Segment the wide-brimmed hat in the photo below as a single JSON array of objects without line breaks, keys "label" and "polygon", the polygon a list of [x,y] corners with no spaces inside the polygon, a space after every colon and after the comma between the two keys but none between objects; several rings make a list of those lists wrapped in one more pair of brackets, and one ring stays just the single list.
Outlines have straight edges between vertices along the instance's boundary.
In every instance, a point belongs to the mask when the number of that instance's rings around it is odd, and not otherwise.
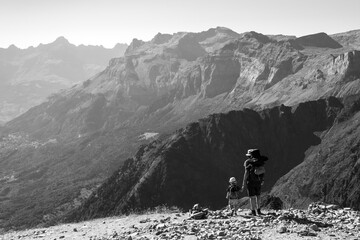
[{"label": "wide-brimmed hat", "polygon": [[231,177],[229,180],[229,183],[233,183],[237,182],[235,177]]},{"label": "wide-brimmed hat", "polygon": [[260,155],[260,153],[259,149],[248,149],[247,154],[246,152],[246,156],[250,157],[253,156],[251,157],[258,156]]}]

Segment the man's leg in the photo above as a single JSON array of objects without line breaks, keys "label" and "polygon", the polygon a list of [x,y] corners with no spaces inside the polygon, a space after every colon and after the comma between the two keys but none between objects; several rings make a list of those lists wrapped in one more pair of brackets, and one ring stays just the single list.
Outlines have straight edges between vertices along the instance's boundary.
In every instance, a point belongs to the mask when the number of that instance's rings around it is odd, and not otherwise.
[{"label": "man's leg", "polygon": [[256,209],[260,209],[260,195],[256,195]]},{"label": "man's leg", "polygon": [[256,196],[251,196],[249,197],[250,201],[251,215],[256,215],[256,208],[257,210],[256,206],[257,208],[256,200]]},{"label": "man's leg", "polygon": [[262,211],[261,213],[261,208],[260,203],[261,205],[260,199],[260,195],[257,195],[256,198],[256,204],[257,214],[259,215],[263,215]]}]

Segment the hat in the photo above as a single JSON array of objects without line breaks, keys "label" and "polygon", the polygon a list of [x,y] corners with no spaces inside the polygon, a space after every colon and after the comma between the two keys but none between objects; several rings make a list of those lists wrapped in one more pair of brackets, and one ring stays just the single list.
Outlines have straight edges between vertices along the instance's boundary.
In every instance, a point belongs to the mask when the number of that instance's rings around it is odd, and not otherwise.
[{"label": "hat", "polygon": [[194,204],[194,205],[192,209],[196,210],[200,209],[200,205],[198,204]]},{"label": "hat", "polygon": [[231,177],[229,180],[229,183],[233,183],[236,182],[236,178],[235,177]]},{"label": "hat", "polygon": [[250,157],[253,156],[251,157],[258,156],[260,155],[260,151],[257,149],[248,149],[247,154],[246,152],[246,156]]}]

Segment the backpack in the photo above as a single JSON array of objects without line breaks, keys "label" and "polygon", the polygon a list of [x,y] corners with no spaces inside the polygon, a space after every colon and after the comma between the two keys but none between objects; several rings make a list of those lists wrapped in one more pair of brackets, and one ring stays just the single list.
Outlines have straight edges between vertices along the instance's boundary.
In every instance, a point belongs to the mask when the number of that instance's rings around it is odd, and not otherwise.
[{"label": "backpack", "polygon": [[265,174],[266,170],[265,172],[265,168],[262,164],[262,166],[258,166],[256,167],[255,165],[254,169],[254,173],[257,175],[260,175]]},{"label": "backpack", "polygon": [[265,173],[266,172],[265,169],[264,165],[268,158],[264,156],[260,156],[256,161],[250,161],[247,163],[251,166],[249,170],[250,170],[249,177],[250,181],[260,182],[263,181]]}]

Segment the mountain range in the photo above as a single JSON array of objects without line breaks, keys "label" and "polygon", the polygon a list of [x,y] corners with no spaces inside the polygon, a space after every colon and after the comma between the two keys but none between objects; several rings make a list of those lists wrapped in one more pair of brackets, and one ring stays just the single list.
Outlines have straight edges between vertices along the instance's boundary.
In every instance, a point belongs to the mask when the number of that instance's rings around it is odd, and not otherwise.
[{"label": "mountain range", "polygon": [[[5,124],[1,130],[0,155],[0,199],[1,205],[0,226],[5,228],[30,226],[53,223],[65,216],[71,221],[128,212],[133,208],[142,208],[163,204],[173,204],[186,208],[197,200],[209,206],[218,207],[225,204],[221,189],[225,189],[230,175],[241,177],[243,160],[247,148],[259,147],[270,159],[267,166],[268,173],[265,189],[279,196],[288,189],[297,194],[298,199],[286,199],[299,205],[306,203],[293,178],[301,179],[302,175],[295,174],[289,175],[294,167],[307,166],[300,168],[306,171],[309,161],[327,161],[326,155],[314,156],[311,151],[317,148],[328,147],[322,143],[338,141],[340,125],[356,120],[357,106],[356,96],[360,93],[360,67],[359,30],[331,35],[321,33],[300,37],[277,35],[268,36],[255,32],[237,33],[227,28],[217,27],[198,33],[158,34],[148,42],[134,39],[125,52],[124,57],[112,59],[105,70],[83,82],[52,96],[48,100]],[[337,185],[326,182],[329,177],[322,178],[322,185],[326,185],[328,200],[355,207],[359,198],[354,187],[359,182],[354,176],[358,170],[348,170],[346,164],[348,175],[339,175],[344,182],[348,181],[348,191],[352,193],[343,201],[335,194]],[[308,187],[314,191],[305,197],[316,201],[319,184],[313,176],[308,176]],[[357,131],[349,130],[349,139]],[[351,145],[357,143],[355,136]],[[332,176],[331,170],[324,171]],[[347,160],[352,163],[356,157]]]},{"label": "mountain range", "polygon": [[126,44],[116,44],[113,49],[108,49],[101,46],[87,46],[83,45],[75,46],[63,37],[59,37],[54,42],[24,49],[20,49],[13,45],[8,48],[0,48],[0,123],[4,123],[25,112],[32,107],[37,105],[46,100],[47,97],[62,89],[68,88],[77,83],[84,81],[105,69],[110,59],[123,56],[127,46]]}]

